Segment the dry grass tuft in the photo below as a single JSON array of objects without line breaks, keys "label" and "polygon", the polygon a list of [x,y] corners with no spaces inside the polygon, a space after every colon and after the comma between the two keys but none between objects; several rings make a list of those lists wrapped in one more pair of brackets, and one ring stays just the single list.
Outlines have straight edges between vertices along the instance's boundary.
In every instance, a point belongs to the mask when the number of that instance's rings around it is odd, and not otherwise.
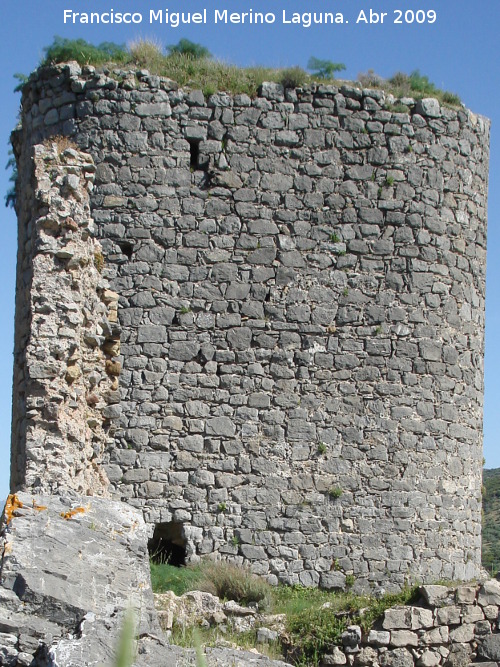
[{"label": "dry grass tuft", "polygon": [[202,571],[202,576],[198,584],[200,590],[211,593],[222,599],[233,600],[243,605],[247,605],[251,603],[258,603],[260,608],[268,608],[271,597],[271,586],[263,579],[252,573],[246,568],[223,562],[205,562]]},{"label": "dry grass tuft", "polygon": [[146,67],[152,70],[156,70],[160,69],[165,59],[163,52],[163,47],[160,41],[155,38],[139,38],[128,43],[127,48],[134,62],[141,67]]}]

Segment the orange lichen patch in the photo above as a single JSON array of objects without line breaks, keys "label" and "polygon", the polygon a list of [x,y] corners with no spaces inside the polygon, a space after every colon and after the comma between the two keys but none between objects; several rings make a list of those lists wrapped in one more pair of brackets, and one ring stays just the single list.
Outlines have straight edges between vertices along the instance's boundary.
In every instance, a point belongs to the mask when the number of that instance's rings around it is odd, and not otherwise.
[{"label": "orange lichen patch", "polygon": [[15,515],[16,510],[23,508],[23,504],[18,498],[16,494],[10,494],[7,499],[4,511],[5,516],[7,525],[10,523]]},{"label": "orange lichen patch", "polygon": [[40,505],[39,506],[33,498],[32,505],[34,510],[38,511],[42,511],[47,510],[47,506]]},{"label": "orange lichen patch", "polygon": [[76,515],[85,513],[86,509],[83,507],[77,507],[75,508],[61,513],[61,517],[65,519],[65,520],[69,520],[76,516]]}]

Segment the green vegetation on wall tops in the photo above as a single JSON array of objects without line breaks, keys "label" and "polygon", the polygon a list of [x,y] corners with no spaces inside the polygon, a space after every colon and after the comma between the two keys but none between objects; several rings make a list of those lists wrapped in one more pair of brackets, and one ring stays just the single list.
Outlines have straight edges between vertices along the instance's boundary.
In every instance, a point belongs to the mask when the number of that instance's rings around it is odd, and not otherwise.
[{"label": "green vegetation on wall tops", "polygon": [[71,40],[67,38],[63,38],[59,36],[55,36],[52,44],[43,49],[45,55],[41,64],[46,64],[62,62],[66,62],[70,60],[75,60],[80,64],[91,64],[96,66],[111,62],[118,64],[124,64],[130,62],[130,54],[124,45],[120,45],[110,42],[104,42],[98,45],[93,45],[82,39]]},{"label": "green vegetation on wall tops", "polygon": [[329,60],[319,59],[313,56],[308,60],[307,69],[312,71],[314,76],[320,79],[330,79],[334,78],[335,74],[346,69],[346,66],[342,63],[335,63]]},{"label": "green vegetation on wall tops", "polygon": [[[263,81],[274,81],[286,87],[299,87],[316,82],[329,84],[336,83],[335,75],[346,68],[344,64],[314,57],[309,58],[307,67],[314,72],[310,75],[300,67],[284,68],[254,67],[242,68],[216,60],[204,46],[182,38],[177,44],[168,46],[164,49],[160,43],[149,39],[136,40],[127,46],[106,42],[95,46],[82,39],[72,40],[55,36],[52,44],[44,49],[45,54],[42,65],[76,60],[80,65],[134,67],[146,68],[153,74],[167,77],[176,81],[179,85],[202,89],[207,95],[220,90],[236,93],[245,93],[254,97]],[[399,72],[387,81],[370,70],[367,74],[359,74],[359,84],[382,88],[393,95],[418,98],[433,96],[445,104],[455,105],[461,102],[457,96],[439,89],[417,70],[408,75]]]},{"label": "green vegetation on wall tops", "polygon": [[438,88],[431,82],[427,76],[420,74],[419,70],[415,70],[410,75],[400,72],[391,77],[388,82],[395,97],[436,97],[445,104],[454,105],[460,105],[460,97],[447,91],[443,91]]},{"label": "green vegetation on wall tops", "polygon": [[175,45],[171,45],[166,47],[169,55],[176,54],[188,55],[194,58],[212,58],[212,55],[207,48],[199,44],[183,38]]},{"label": "green vegetation on wall tops", "polygon": [[[153,39],[139,39],[126,45],[106,41],[96,46],[83,39],[70,39],[56,36],[51,44],[43,49],[44,53],[41,66],[71,61],[77,61],[81,66],[90,65],[107,69],[110,75],[120,77],[119,70],[146,69],[152,74],[163,76],[176,81],[179,85],[202,90],[207,96],[218,91],[226,91],[232,93],[245,93],[252,97],[256,95],[260,85],[265,81],[279,82],[285,88],[299,88],[317,82],[323,84],[340,83],[333,78],[337,72],[346,68],[344,64],[314,57],[309,58],[307,68],[313,70],[312,76],[300,67],[282,68],[256,67],[241,68],[214,59],[206,47],[183,38],[175,45],[164,47]],[[370,69],[365,74],[359,74],[355,85],[381,88],[398,98],[409,97],[418,98],[433,96],[446,105],[460,105],[460,97],[439,89],[417,70],[408,75],[399,72],[387,81]],[[5,205],[14,207],[16,199],[15,184],[18,175],[12,157],[6,166],[13,171],[10,178],[11,186],[5,196]],[[387,109],[396,112],[409,112],[408,106],[387,103]],[[15,90],[20,91],[29,77],[16,72],[15,77],[18,81]]]}]

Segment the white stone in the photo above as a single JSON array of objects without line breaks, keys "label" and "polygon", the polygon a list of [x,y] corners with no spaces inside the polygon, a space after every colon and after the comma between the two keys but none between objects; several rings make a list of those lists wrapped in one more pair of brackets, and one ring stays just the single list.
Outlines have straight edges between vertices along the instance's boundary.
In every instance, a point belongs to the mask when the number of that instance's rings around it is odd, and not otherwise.
[{"label": "white stone", "polygon": [[430,650],[426,650],[416,662],[417,667],[434,667],[440,664],[441,657],[440,654]]},{"label": "white stone", "polygon": [[322,664],[327,665],[343,665],[347,664],[347,657],[338,647],[334,647],[331,653],[324,656],[323,655]]},{"label": "white stone", "polygon": [[418,638],[417,634],[408,630],[393,630],[391,632],[390,645],[395,647],[418,646]]},{"label": "white stone", "polygon": [[396,608],[387,609],[384,613],[383,628],[387,630],[398,629],[411,629],[411,612],[409,607],[394,607]]},{"label": "white stone", "polygon": [[462,623],[474,623],[478,621],[484,620],[485,617],[482,609],[478,606],[474,606],[466,606],[463,611],[462,618]]},{"label": "white stone", "polygon": [[444,625],[425,632],[420,638],[421,643],[428,645],[447,643],[449,639],[449,630],[448,626]]},{"label": "white stone", "polygon": [[433,613],[431,610],[419,607],[411,607],[411,629],[415,630],[425,628],[431,628],[434,624],[434,620]]},{"label": "white stone", "polygon": [[461,611],[459,607],[455,606],[450,606],[448,607],[444,607],[437,610],[436,617],[439,624],[446,625],[450,625],[459,624],[461,616]]},{"label": "white stone", "polygon": [[377,646],[388,646],[390,639],[390,632],[384,631],[370,630],[368,637],[368,643]]},{"label": "white stone", "polygon": [[446,586],[432,585],[422,586],[420,590],[429,605],[434,606],[438,606],[446,601],[450,594],[450,590]]},{"label": "white stone", "polygon": [[437,118],[441,115],[441,111],[439,103],[437,99],[431,98],[425,98],[418,101],[416,107],[416,112],[424,116],[433,117]]},{"label": "white stone", "polygon": [[454,629],[450,630],[450,641],[457,643],[467,643],[472,641],[474,637],[474,625],[470,624],[463,624]]},{"label": "white stone", "polygon": [[499,610],[497,605],[486,605],[483,610],[486,618],[491,621],[497,619],[498,617]]},{"label": "white stone", "polygon": [[475,603],[477,590],[476,586],[468,585],[458,587],[456,591],[456,602],[459,604],[464,604],[471,605]]},{"label": "white stone", "polygon": [[500,605],[500,582],[492,579],[485,582],[480,589],[478,596],[478,602],[481,606],[492,605]]}]

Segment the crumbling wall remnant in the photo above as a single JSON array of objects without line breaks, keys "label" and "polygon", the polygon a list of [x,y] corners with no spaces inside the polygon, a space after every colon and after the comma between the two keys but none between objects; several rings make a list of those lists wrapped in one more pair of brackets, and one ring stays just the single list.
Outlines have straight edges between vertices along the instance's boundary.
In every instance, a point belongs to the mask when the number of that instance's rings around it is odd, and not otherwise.
[{"label": "crumbling wall remnant", "polygon": [[109,484],[104,468],[100,465],[108,436],[107,431],[110,404],[119,400],[117,379],[113,360],[119,353],[118,296],[101,276],[103,257],[100,244],[94,237],[89,198],[93,184],[95,169],[91,156],[80,151],[65,138],[57,137],[33,147],[32,158],[21,177],[20,233],[20,262],[18,266],[14,387],[14,409],[11,474],[13,491],[23,487],[45,493],[67,488],[89,495],[107,495]]}]

